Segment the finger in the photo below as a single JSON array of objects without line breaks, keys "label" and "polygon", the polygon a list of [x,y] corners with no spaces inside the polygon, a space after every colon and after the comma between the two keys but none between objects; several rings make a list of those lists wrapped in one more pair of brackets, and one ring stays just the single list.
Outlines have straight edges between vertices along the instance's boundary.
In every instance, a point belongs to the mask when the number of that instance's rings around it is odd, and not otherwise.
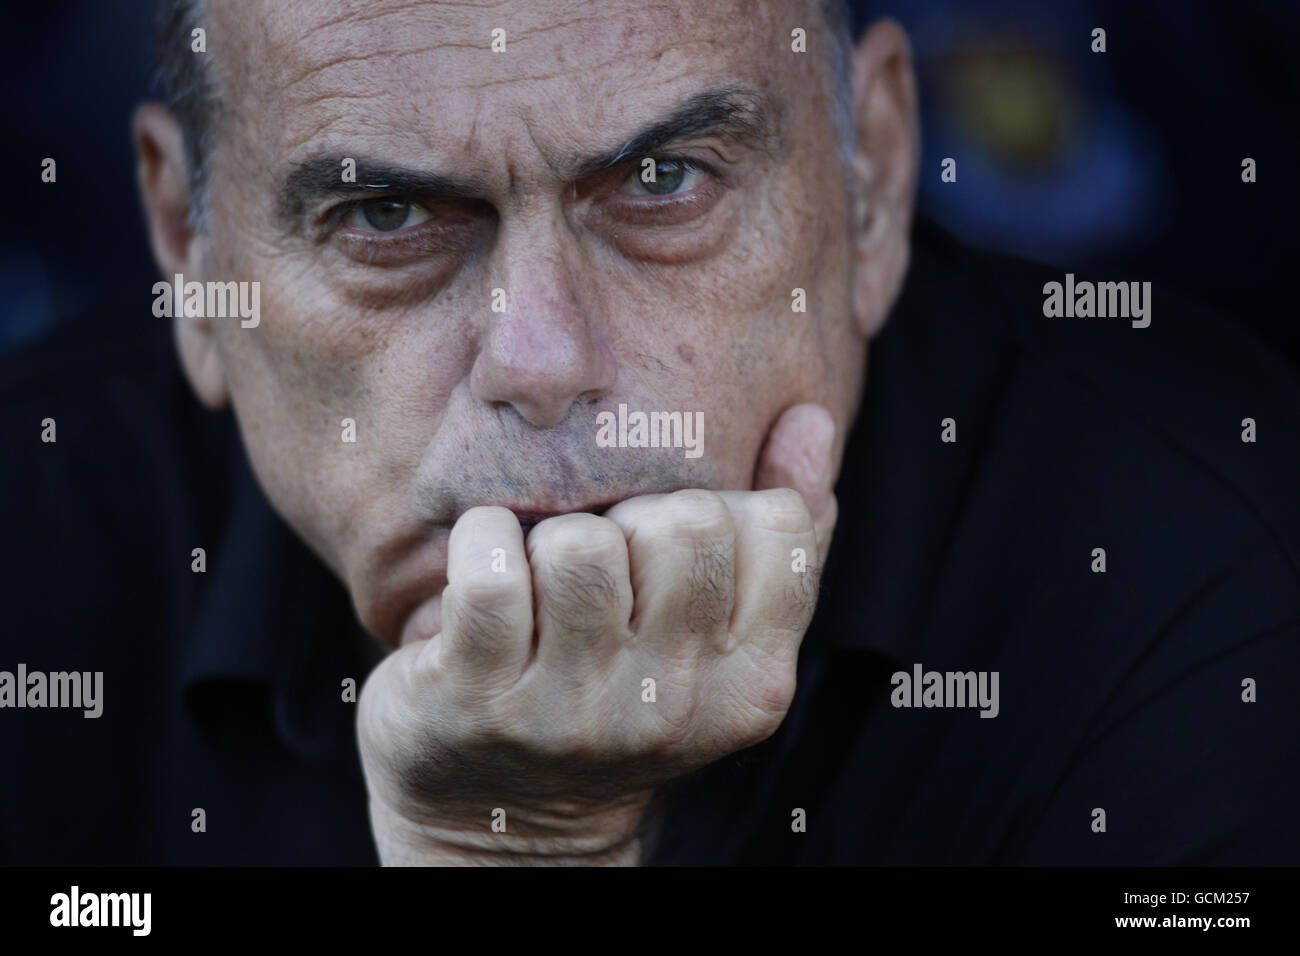
[{"label": "finger", "polygon": [[835,423],[827,408],[813,403],[804,403],[789,407],[780,415],[770,431],[755,471],[754,489],[792,488],[803,496],[813,519],[817,534],[819,563],[823,562],[829,547],[837,515],[837,504],[833,491],[835,479],[834,454]]},{"label": "finger", "polygon": [[441,596],[442,638],[441,662],[448,672],[483,690],[510,685],[520,677],[531,653],[533,626],[531,573],[525,556],[522,531],[513,512],[503,507],[477,507],[465,512],[453,527],[448,546],[448,583]]},{"label": "finger", "polygon": [[817,601],[817,541],[812,517],[802,495],[790,489],[775,489],[759,492],[721,492],[721,496],[731,511],[735,525],[736,603],[729,630],[737,642],[749,645],[749,650],[764,658],[793,662],[797,657],[799,645],[810,621]]},{"label": "finger", "polygon": [[635,600],[631,626],[637,646],[679,662],[693,660],[704,647],[723,647],[734,604],[734,527],[729,509],[716,492],[691,488],[666,495],[650,495],[627,500],[609,510],[605,517],[621,527],[627,543],[631,582]]},{"label": "finger", "polygon": [[596,515],[579,513],[552,517],[539,523],[529,535],[526,544],[535,597],[538,665],[578,685],[604,671],[609,660],[627,643],[633,602],[628,553],[623,532],[616,523]]}]

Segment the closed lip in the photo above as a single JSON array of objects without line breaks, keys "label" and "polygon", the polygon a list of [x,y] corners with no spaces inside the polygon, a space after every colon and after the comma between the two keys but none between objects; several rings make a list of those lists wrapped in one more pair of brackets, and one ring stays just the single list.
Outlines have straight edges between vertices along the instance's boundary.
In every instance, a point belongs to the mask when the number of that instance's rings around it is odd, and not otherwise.
[{"label": "closed lip", "polygon": [[620,497],[606,499],[565,508],[543,508],[533,505],[501,504],[514,513],[525,533],[544,520],[564,514],[587,513],[602,516],[615,505],[629,498],[653,494],[668,494],[687,486],[662,489],[639,490]]}]

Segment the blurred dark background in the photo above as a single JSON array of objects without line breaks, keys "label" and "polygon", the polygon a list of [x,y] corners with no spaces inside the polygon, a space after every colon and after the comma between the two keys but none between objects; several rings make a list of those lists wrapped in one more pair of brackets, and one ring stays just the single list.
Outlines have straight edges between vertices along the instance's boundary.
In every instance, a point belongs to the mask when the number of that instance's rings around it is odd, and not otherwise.
[{"label": "blurred dark background", "polygon": [[[1295,297],[1283,288],[1299,250],[1294,221],[1300,111],[1295,50],[1300,41],[1300,3],[1290,0],[1156,2],[1152,0],[913,0],[892,3],[874,0],[857,8],[859,26],[879,13],[896,17],[911,36],[924,108],[920,209],[969,241],[1115,280],[1151,280],[1170,284],[1233,315],[1300,363]],[[138,299],[140,310],[150,309],[156,271],[150,259],[134,179],[127,124],[133,105],[156,90],[151,0],[66,0],[9,6],[4,34],[7,182],[20,184],[16,207],[0,240],[0,352],[13,348],[61,322],[106,304]],[[39,181],[43,157],[57,160],[57,185]],[[940,182],[942,158],[957,159],[957,183]],[[1091,53],[1093,27],[1106,29],[1107,53]],[[1258,182],[1242,183],[1241,161],[1256,159]]]}]

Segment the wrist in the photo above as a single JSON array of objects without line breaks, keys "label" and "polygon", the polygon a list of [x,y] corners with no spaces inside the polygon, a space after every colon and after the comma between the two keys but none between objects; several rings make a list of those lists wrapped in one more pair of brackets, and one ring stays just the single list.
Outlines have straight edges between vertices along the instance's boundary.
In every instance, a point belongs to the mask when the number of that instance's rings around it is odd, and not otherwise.
[{"label": "wrist", "polygon": [[370,807],[371,822],[382,866],[635,866],[641,862],[643,843],[640,825],[650,798],[647,794],[596,809],[576,806],[553,806],[546,809],[488,808],[482,814],[482,823],[466,823],[463,816],[454,821],[442,815],[422,814],[419,821],[398,813],[372,796]]}]

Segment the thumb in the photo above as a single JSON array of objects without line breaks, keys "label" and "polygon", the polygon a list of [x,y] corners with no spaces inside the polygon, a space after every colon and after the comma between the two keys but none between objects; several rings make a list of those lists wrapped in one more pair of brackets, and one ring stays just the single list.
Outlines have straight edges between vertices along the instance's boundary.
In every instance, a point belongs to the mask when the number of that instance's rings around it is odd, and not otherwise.
[{"label": "thumb", "polygon": [[754,491],[788,487],[801,493],[814,520],[820,557],[824,564],[837,516],[837,504],[833,491],[835,480],[832,460],[836,428],[834,420],[827,409],[815,403],[803,403],[786,408],[773,425],[759,458],[754,480]]}]

